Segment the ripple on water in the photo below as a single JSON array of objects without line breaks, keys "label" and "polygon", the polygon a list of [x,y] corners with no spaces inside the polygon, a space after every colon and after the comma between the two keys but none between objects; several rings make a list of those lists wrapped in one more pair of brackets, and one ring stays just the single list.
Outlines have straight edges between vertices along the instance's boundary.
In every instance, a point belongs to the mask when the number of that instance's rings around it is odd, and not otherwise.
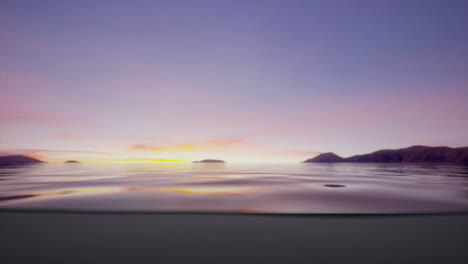
[{"label": "ripple on water", "polygon": [[336,164],[332,166],[325,164],[274,164],[230,164],[220,169],[209,165],[205,166],[193,166],[189,164],[152,164],[148,165],[90,164],[79,164],[79,166],[63,166],[55,164],[42,164],[38,166],[19,168],[0,168],[0,209],[5,208],[53,208],[76,209],[174,211],[226,211],[230,210],[256,212],[287,213],[372,213],[468,211],[468,166],[446,165],[442,167],[426,166],[418,164],[407,164],[403,166],[396,164]]},{"label": "ripple on water", "polygon": [[346,185],[334,184],[326,184],[323,186],[327,187],[334,188],[346,187]]}]

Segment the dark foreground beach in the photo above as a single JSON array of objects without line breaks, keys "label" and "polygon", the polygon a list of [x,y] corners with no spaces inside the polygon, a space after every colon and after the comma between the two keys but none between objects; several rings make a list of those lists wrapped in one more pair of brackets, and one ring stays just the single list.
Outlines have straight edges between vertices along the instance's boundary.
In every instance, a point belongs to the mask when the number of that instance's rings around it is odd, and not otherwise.
[{"label": "dark foreground beach", "polygon": [[0,263],[427,263],[468,263],[468,214],[434,215],[355,216],[305,215],[290,216],[282,215],[202,214],[110,214],[54,213],[26,211],[4,211],[0,212]]}]

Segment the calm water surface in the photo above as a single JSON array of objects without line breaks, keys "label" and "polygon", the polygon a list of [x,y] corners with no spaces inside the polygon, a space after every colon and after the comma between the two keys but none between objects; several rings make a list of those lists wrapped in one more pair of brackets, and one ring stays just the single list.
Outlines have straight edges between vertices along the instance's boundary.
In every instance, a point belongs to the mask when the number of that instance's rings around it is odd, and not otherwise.
[{"label": "calm water surface", "polygon": [[426,164],[359,164],[353,163],[319,164],[306,163],[294,164],[160,164],[43,164],[20,167],[0,167],[0,208],[20,208],[43,209],[135,211],[219,212],[268,213],[414,213],[437,212],[468,212],[468,165]]}]

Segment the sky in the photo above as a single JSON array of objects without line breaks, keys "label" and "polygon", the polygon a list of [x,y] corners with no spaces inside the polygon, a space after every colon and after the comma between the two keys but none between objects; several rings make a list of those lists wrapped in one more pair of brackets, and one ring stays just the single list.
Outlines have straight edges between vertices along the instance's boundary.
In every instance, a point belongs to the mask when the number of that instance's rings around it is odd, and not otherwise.
[{"label": "sky", "polygon": [[468,1],[391,0],[387,1],[279,1],[274,0],[204,1],[17,1],[1,0],[0,5],[0,154],[25,154],[53,162],[75,159],[89,162],[188,161],[210,158],[224,159],[229,162],[298,162],[324,152],[333,152],[344,157],[387,148],[400,148],[416,145],[462,147],[468,143]]}]

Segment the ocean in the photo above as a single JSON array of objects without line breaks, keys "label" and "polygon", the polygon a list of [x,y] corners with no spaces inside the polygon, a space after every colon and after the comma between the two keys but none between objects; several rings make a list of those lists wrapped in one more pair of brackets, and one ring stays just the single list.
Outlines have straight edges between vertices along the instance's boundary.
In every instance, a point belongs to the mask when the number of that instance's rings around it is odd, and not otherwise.
[{"label": "ocean", "polygon": [[18,167],[0,167],[0,209],[66,210],[70,211],[151,212],[256,213],[281,214],[388,214],[468,212],[468,165],[454,164],[370,163],[300,163],[296,164],[174,163],[89,164],[85,163],[69,164],[45,163]]}]

